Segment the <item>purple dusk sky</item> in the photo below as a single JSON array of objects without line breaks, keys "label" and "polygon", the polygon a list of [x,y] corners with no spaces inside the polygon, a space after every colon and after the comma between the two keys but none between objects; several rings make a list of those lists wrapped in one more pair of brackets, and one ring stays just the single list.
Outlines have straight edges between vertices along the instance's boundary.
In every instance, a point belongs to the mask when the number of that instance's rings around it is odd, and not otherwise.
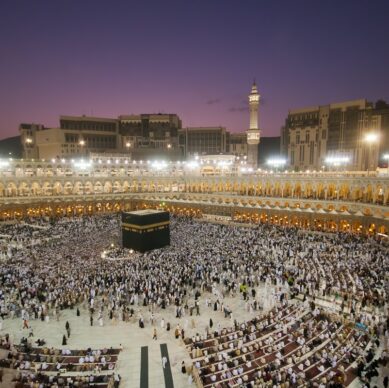
[{"label": "purple dusk sky", "polygon": [[162,112],[179,114],[185,126],[224,126],[233,131],[242,131],[248,128],[247,98],[254,76],[263,99],[260,111],[260,124],[264,136],[277,136],[289,109],[362,98],[370,100],[389,99],[389,1],[327,0],[318,1],[306,0],[251,0],[145,1],[49,0],[30,1],[5,0],[0,3],[0,138],[17,135],[20,122],[42,123],[47,126],[58,126],[58,115],[92,115],[104,117],[115,117],[121,114]]}]

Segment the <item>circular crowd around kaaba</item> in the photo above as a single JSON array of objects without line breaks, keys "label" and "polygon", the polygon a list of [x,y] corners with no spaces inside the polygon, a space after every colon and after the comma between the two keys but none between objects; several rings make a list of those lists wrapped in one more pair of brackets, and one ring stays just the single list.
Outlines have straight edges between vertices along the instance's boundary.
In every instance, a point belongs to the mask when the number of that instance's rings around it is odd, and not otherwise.
[{"label": "circular crowd around kaaba", "polygon": [[[389,257],[387,247],[377,238],[345,233],[302,233],[298,228],[265,224],[246,226],[207,222],[183,216],[171,216],[171,246],[142,253],[136,253],[120,247],[120,220],[118,215],[111,214],[51,219],[37,218],[2,224],[0,228],[0,321],[13,320],[20,323],[27,333],[20,344],[13,343],[10,335],[1,330],[1,347],[10,352],[0,363],[1,367],[21,371],[16,380],[23,383],[46,383],[45,369],[56,368],[56,362],[40,361],[47,343],[44,338],[28,339],[28,329],[34,321],[58,320],[64,310],[87,311],[83,318],[98,326],[116,320],[135,323],[138,331],[153,323],[155,313],[162,317],[165,310],[172,310],[178,320],[188,317],[194,322],[204,308],[222,312],[231,325],[214,325],[211,318],[205,333],[197,333],[193,326],[180,324],[171,332],[186,345],[191,362],[186,364],[185,373],[205,387],[261,387],[275,385],[284,388],[312,383],[322,387],[348,385],[357,377],[366,384],[377,374],[377,369],[388,364],[389,324],[387,308]],[[57,358],[93,357],[93,367],[99,371],[110,368],[106,352],[89,349],[82,353],[63,354],[58,350]],[[243,301],[247,317],[237,313],[228,302],[232,297]],[[258,289],[274,290],[266,294],[272,301],[266,301]],[[39,373],[32,373],[33,367],[39,358]],[[114,360],[120,350],[110,350]],[[62,345],[66,347],[66,334]],[[114,384],[120,382],[112,376]]]}]

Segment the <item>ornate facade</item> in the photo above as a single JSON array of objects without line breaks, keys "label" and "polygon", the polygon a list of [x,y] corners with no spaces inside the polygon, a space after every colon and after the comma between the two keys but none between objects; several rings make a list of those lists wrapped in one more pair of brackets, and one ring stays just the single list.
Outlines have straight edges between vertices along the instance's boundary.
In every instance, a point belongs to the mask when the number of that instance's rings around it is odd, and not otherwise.
[{"label": "ornate facade", "polygon": [[[341,158],[346,161],[343,166],[349,170],[375,170],[379,164],[381,156],[389,149],[389,106],[383,101],[379,101],[375,104],[368,102],[364,99],[338,103],[332,103],[328,105],[290,110],[281,133],[281,151],[288,159],[288,163],[293,169],[302,171],[308,169],[320,169],[327,164],[331,158]],[[374,134],[377,138],[373,142],[366,139],[368,134]]]},{"label": "ornate facade", "polygon": [[307,227],[340,229],[386,233],[389,228],[389,176],[363,173],[352,173],[278,174],[262,173],[203,176],[199,170],[186,169],[182,164],[172,163],[162,169],[150,164],[134,164],[124,159],[93,164],[55,161],[45,162],[16,160],[0,166],[0,213],[2,220],[25,215],[44,214],[48,215],[81,212],[110,211],[145,206],[164,206],[211,214],[226,215],[237,218],[252,218],[284,224],[291,223]]}]

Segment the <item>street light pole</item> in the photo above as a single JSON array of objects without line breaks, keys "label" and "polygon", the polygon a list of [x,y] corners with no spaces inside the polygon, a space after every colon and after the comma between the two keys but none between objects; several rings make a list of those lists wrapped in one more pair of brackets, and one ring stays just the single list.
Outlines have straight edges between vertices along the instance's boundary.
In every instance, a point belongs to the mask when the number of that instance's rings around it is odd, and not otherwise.
[{"label": "street light pole", "polygon": [[372,148],[372,144],[373,143],[369,142],[367,158],[367,174],[369,177],[370,169],[371,153]]},{"label": "street light pole", "polygon": [[379,137],[378,133],[374,132],[370,132],[365,135],[364,140],[369,146],[368,150],[367,159],[367,175],[369,175],[370,166],[370,162],[372,159],[372,154],[371,156],[372,150],[372,146],[373,144],[378,142]]},{"label": "street light pole", "polygon": [[386,160],[387,168],[387,173],[389,176],[389,154],[385,154],[383,157],[384,160]]},{"label": "street light pole", "polygon": [[82,138],[79,142],[79,144],[81,147],[81,155],[85,154],[84,153],[85,140],[83,139]]},{"label": "street light pole", "polygon": [[129,153],[131,145],[131,144],[128,140],[125,144],[125,145],[127,149],[128,154]]}]

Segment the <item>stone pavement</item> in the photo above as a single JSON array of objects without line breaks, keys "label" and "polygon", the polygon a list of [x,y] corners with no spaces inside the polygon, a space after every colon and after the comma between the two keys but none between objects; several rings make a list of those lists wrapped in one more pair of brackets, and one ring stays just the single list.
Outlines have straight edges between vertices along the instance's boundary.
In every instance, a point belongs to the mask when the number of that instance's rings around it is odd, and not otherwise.
[{"label": "stone pavement", "polygon": [[[224,318],[224,313],[220,311],[213,311],[213,307],[205,307],[205,298],[215,302],[216,296],[204,292],[200,298],[200,316],[186,316],[179,319],[175,317],[174,306],[170,306],[165,310],[158,309],[154,314],[158,340],[152,340],[154,326],[150,322],[150,313],[147,307],[137,307],[135,316],[131,322],[113,321],[109,320],[105,310],[104,326],[100,327],[95,316],[95,322],[93,327],[90,326],[89,315],[85,305],[81,307],[81,317],[76,317],[76,310],[62,310],[58,321],[51,316],[49,323],[38,320],[29,321],[34,333],[34,340],[41,338],[45,339],[48,347],[75,349],[118,347],[122,344],[123,350],[119,356],[117,371],[122,377],[121,388],[140,387],[141,375],[141,347],[147,347],[148,358],[148,388],[172,388],[165,384],[164,370],[162,366],[161,345],[166,343],[170,361],[166,368],[171,368],[174,388],[189,388],[188,376],[181,373],[181,364],[183,360],[190,365],[190,357],[181,339],[176,340],[174,336],[174,330],[177,324],[185,328],[186,337],[198,333],[204,333],[211,317],[214,324],[213,329],[217,328],[218,324],[222,327],[232,326],[231,318]],[[233,317],[240,321],[248,320],[259,312],[247,312],[241,293],[236,296],[224,298],[224,303],[232,309]],[[28,336],[29,330],[22,328],[22,319],[17,318],[13,319],[6,319],[3,323],[3,329],[1,334],[10,333],[13,337],[14,343],[19,343],[22,336]],[[67,320],[71,326],[71,335],[66,346],[62,346],[62,337],[66,333],[65,326]],[[140,312],[143,316],[145,324],[145,329],[138,328],[138,317]],[[161,328],[160,323],[162,316],[165,320],[165,329]],[[259,287],[257,291],[257,296],[263,294],[263,288]],[[166,322],[170,322],[171,330],[166,332]],[[192,329],[192,318],[196,326]],[[263,303],[260,296],[258,300]],[[145,363],[143,367],[147,367]]]}]

